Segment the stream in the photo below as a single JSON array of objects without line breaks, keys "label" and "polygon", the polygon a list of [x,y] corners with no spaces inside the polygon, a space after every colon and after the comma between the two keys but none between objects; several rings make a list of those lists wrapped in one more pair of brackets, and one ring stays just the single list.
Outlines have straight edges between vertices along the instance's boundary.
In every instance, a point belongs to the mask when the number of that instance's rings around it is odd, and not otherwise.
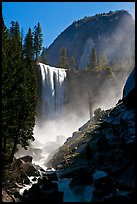
[{"label": "stream", "polygon": [[[65,178],[59,178],[60,172],[58,169],[57,171],[54,169],[53,168],[49,170],[44,165],[43,161],[41,159],[40,161],[36,161],[32,162],[33,164],[38,165],[44,169],[47,173],[51,173],[56,172],[58,179],[57,183],[58,185],[58,190],[64,192],[63,202],[91,202],[93,192],[94,188],[91,186],[83,186],[81,185],[77,186],[72,190],[69,185],[71,181],[71,179]],[[20,193],[22,196],[25,189],[27,190],[31,188],[33,184],[37,183],[39,176],[32,176],[28,177],[31,183],[32,184],[26,185],[24,185],[24,187],[20,189],[19,193]],[[41,175],[41,171],[39,169],[39,171]]]}]

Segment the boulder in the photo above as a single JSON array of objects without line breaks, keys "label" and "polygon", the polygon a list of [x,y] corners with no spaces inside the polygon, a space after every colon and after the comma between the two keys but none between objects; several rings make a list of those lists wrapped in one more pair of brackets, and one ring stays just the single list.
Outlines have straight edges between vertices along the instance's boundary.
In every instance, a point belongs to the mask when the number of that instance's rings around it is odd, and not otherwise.
[{"label": "boulder", "polygon": [[95,189],[93,193],[92,200],[92,202],[95,202],[102,201],[102,198],[105,196],[107,196],[111,194],[116,192],[115,185],[113,178],[109,176],[104,176],[106,177],[102,177],[96,180],[95,181],[93,184]]},{"label": "boulder", "polygon": [[23,196],[21,200],[24,202],[39,202],[56,203],[63,203],[63,197],[64,193],[59,191],[58,190],[58,184],[53,182],[50,180],[48,180],[46,176],[42,178],[39,178],[37,183],[32,185],[32,186],[29,190],[25,190],[23,194]]},{"label": "boulder", "polygon": [[25,161],[23,162],[27,162],[31,163],[33,158],[30,156],[23,156],[25,157],[21,157],[18,159],[19,161],[19,159]]},{"label": "boulder", "polygon": [[44,192],[40,199],[41,202],[52,203],[63,203],[63,200],[64,192],[60,191],[53,191],[48,193],[46,192],[45,194]]},{"label": "boulder", "polygon": [[70,184],[69,184],[72,189],[76,187],[75,186],[81,185],[85,186],[86,185],[91,185],[93,182],[93,176],[91,171],[92,170],[87,167],[85,169],[84,167],[82,168],[77,169],[77,170],[73,176],[71,181]]},{"label": "boulder", "polygon": [[49,191],[58,190],[58,184],[55,182],[50,181],[52,180],[45,179],[45,178],[44,176],[42,183],[42,189],[45,191]]},{"label": "boulder", "polygon": [[13,196],[9,195],[5,190],[2,190],[2,202],[14,202]]},{"label": "boulder", "polygon": [[28,162],[25,163],[21,165],[22,169],[23,172],[28,176],[40,176],[40,172],[30,163],[26,163]]},{"label": "boulder", "polygon": [[25,190],[23,194],[22,201],[25,202],[33,202],[40,201],[40,199],[42,195],[42,191],[39,185],[37,184],[33,184],[31,188],[29,190]]},{"label": "boulder", "polygon": [[46,176],[49,180],[54,181],[58,181],[58,177],[56,172],[54,171],[45,171],[47,172],[43,173],[43,176]]},{"label": "boulder", "polygon": [[32,157],[28,156],[27,157],[23,157],[19,159],[15,159],[14,157],[14,160],[11,166],[11,180],[12,182],[10,183],[17,184],[15,183],[22,184],[29,184],[30,182],[30,181],[28,177],[29,176],[40,176],[40,173],[38,169],[31,163],[32,159]]},{"label": "boulder", "polygon": [[22,172],[20,178],[20,180],[19,180],[22,184],[26,184],[26,185],[30,184],[30,181],[27,175],[25,174],[27,173]]},{"label": "boulder", "polygon": [[128,106],[127,107],[131,108],[135,108],[136,100],[135,102],[136,97],[135,82],[135,68],[134,68],[128,77],[123,90],[123,99],[124,103]]}]

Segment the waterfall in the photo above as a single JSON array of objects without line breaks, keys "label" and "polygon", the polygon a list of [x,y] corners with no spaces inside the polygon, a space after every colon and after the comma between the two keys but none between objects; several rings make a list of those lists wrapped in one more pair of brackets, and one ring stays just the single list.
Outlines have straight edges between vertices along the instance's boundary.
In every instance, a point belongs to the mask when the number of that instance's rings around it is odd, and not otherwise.
[{"label": "waterfall", "polygon": [[[38,113],[37,111],[38,118],[36,118],[36,124],[34,128],[34,137],[38,143],[43,143],[41,144],[45,146],[50,145],[54,148],[56,146],[57,148],[59,144],[62,145],[62,143],[58,142],[58,137],[61,138],[68,139],[66,138],[71,137],[73,132],[77,130],[78,130],[79,126],[80,128],[84,122],[87,121],[87,115],[86,117],[82,115],[82,117],[78,117],[80,116],[75,113],[75,106],[73,109],[73,105],[69,104],[68,99],[68,94],[70,90],[68,92],[68,84],[67,73],[66,69],[58,68],[43,64],[44,63],[37,63],[38,84],[39,90],[38,94],[39,100]],[[56,145],[52,144],[52,145],[48,143],[55,141]],[[33,143],[33,146],[40,147],[39,145]],[[44,152],[46,150],[41,150]],[[45,148],[46,149],[47,152],[47,148]]]},{"label": "waterfall", "polygon": [[65,98],[65,85],[66,71],[65,69],[52,67],[51,66],[40,63],[39,63],[42,79],[42,116],[41,116],[43,121],[48,120],[55,120],[62,116],[61,115],[63,111],[64,104]]}]

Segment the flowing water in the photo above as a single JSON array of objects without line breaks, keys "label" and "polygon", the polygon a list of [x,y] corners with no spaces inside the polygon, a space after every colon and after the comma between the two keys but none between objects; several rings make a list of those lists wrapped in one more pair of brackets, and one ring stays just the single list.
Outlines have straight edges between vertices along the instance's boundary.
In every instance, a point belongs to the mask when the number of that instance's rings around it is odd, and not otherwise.
[{"label": "flowing water", "polygon": [[64,69],[52,67],[48,65],[45,65],[41,63],[39,63],[40,68],[42,77],[42,118],[43,120],[54,119],[54,120],[60,117],[64,107],[65,95],[65,86],[66,70]]}]

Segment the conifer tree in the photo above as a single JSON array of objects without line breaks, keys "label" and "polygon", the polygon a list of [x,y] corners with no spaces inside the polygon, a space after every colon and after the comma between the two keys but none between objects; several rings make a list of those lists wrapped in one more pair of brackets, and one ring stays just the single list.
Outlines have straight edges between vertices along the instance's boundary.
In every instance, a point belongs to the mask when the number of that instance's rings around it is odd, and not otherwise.
[{"label": "conifer tree", "polygon": [[11,26],[9,30],[6,27],[3,20],[2,25],[2,65],[3,69],[2,76],[2,131],[2,143],[3,161],[3,165],[7,164],[12,161],[18,144],[25,148],[28,144],[28,140],[33,140],[33,130],[35,122],[36,93],[36,84],[34,68],[34,64],[32,60],[28,57],[24,59],[23,56],[23,50],[21,37],[20,30],[18,22],[11,22]]},{"label": "conifer tree", "polygon": [[87,65],[88,69],[94,70],[93,69],[95,70],[97,67],[97,59],[96,50],[97,49],[93,48],[89,57],[89,64]]},{"label": "conifer tree", "polygon": [[69,68],[73,70],[77,68],[76,67],[75,59],[72,55],[69,61]]},{"label": "conifer tree", "polygon": [[5,25],[4,22],[3,17],[2,19],[2,130],[4,134],[2,134],[2,161],[4,161],[6,156],[6,146],[8,138],[8,130],[7,125],[9,120],[10,122],[10,117],[9,113],[10,107],[8,105],[8,95],[7,95],[9,91],[9,85],[10,75],[8,63],[8,57],[7,59],[9,47],[9,35],[8,30]]},{"label": "conifer tree", "polygon": [[28,33],[27,33],[25,38],[24,41],[23,49],[24,57],[28,59],[27,60],[33,61],[34,59],[34,54],[33,41],[33,37],[32,32],[30,27],[28,30]]},{"label": "conifer tree", "polygon": [[[23,71],[22,48],[20,34],[19,26],[18,22],[13,22],[12,20],[11,25],[9,32],[9,43],[7,57],[7,67],[8,79],[6,79],[3,83],[3,88],[2,86],[3,93],[3,105],[5,112],[3,112],[3,123],[3,133],[4,138],[7,137],[7,140],[5,146],[3,147],[5,151],[10,150],[9,153],[9,160],[12,160],[14,155],[19,136],[19,129],[21,121],[19,119],[21,118],[23,105],[22,103],[23,99],[23,93],[24,85],[23,87],[24,78]],[[5,98],[7,103],[4,103]],[[5,71],[5,66],[4,68],[4,73]],[[7,114],[5,114],[7,109]],[[7,147],[10,146],[10,148]],[[8,123],[8,128],[7,126]]]},{"label": "conifer tree", "polygon": [[66,68],[68,68],[68,63],[67,52],[66,48],[62,47],[64,48],[61,48],[60,52],[60,56],[59,67],[64,68],[68,69]]},{"label": "conifer tree", "polygon": [[41,49],[42,49],[43,38],[41,37],[43,37],[42,32],[42,30],[40,26],[40,24],[38,21],[38,25],[34,27],[34,50],[36,61],[38,57],[39,57]]}]

